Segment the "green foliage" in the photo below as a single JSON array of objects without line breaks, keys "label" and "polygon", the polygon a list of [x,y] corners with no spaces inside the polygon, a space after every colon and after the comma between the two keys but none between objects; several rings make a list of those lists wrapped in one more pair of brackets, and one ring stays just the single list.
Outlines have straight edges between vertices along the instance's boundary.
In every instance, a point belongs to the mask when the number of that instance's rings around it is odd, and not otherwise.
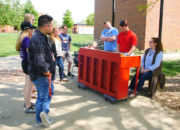
[{"label": "green foliage", "polygon": [[11,23],[11,19],[10,21],[12,14],[11,6],[8,2],[1,0],[0,1],[0,25],[6,25],[6,24],[10,25]]},{"label": "green foliage", "polygon": [[89,25],[94,25],[94,13],[90,14],[86,19],[86,24]]},{"label": "green foliage", "polygon": [[20,30],[20,25],[24,18],[24,13],[23,6],[21,5],[19,0],[17,0],[13,2],[12,5],[12,11],[13,11],[11,19],[11,25],[13,25],[14,26],[16,30]]},{"label": "green foliage", "polygon": [[35,16],[35,20],[34,25],[37,26],[38,24],[38,13],[35,9],[31,1],[32,0],[27,0],[24,6],[24,16],[26,13],[30,13],[34,15]]},{"label": "green foliage", "polygon": [[58,23],[57,25],[57,21],[53,20],[53,26],[56,27],[57,27]]},{"label": "green foliage", "polygon": [[15,29],[20,30],[20,26],[21,22],[25,19],[24,18],[25,13],[29,13],[34,14],[35,18],[35,25],[37,26],[38,13],[34,8],[33,4],[32,4],[31,0],[27,0],[25,4],[23,6],[20,2],[20,0],[0,0],[0,25],[11,25],[15,27]]},{"label": "green foliage", "polygon": [[[139,11],[141,11],[145,12],[145,14],[149,12],[153,9],[155,5],[159,0],[154,0],[156,1],[152,0],[147,2],[149,3],[147,4],[143,5],[145,4],[141,5],[138,5],[137,7]],[[148,0],[143,0],[146,1]]]},{"label": "green foliage", "polygon": [[66,33],[71,34],[72,34],[72,28],[68,28],[68,32]]},{"label": "green foliage", "polygon": [[63,25],[67,25],[69,27],[67,28],[72,28],[72,27],[74,23],[74,22],[71,15],[71,11],[70,10],[66,10],[66,12],[64,14],[63,21]]}]

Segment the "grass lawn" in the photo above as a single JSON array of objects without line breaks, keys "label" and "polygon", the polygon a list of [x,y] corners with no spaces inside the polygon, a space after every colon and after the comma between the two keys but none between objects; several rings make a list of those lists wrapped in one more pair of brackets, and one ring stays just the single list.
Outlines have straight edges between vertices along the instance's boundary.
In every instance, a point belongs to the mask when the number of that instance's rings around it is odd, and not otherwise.
[{"label": "grass lawn", "polygon": [[[15,46],[18,35],[17,33],[0,33],[0,57],[12,56],[13,55],[18,55],[18,54],[15,50]],[[71,51],[77,51],[80,47],[85,46],[93,42],[93,35],[85,35],[71,34],[72,38],[72,47]],[[180,60],[175,60],[177,61],[164,61],[163,64],[163,71],[167,76],[171,76],[172,77],[180,73]]]},{"label": "grass lawn", "polygon": [[180,60],[176,60],[172,61],[164,61],[163,64],[163,72],[168,76],[172,77],[178,75],[176,74],[180,74]]},{"label": "grass lawn", "polygon": [[0,57],[4,57],[12,55],[16,55],[18,54],[15,49],[15,46],[18,34],[14,33],[0,33]]},{"label": "grass lawn", "polygon": [[[0,57],[5,57],[15,55],[19,54],[17,53],[19,52],[16,52],[15,48],[16,42],[18,35],[18,33],[0,33]],[[93,42],[93,35],[83,35],[75,34],[71,34],[72,40],[72,47],[71,51],[73,52],[78,50],[81,47],[89,44]]]}]

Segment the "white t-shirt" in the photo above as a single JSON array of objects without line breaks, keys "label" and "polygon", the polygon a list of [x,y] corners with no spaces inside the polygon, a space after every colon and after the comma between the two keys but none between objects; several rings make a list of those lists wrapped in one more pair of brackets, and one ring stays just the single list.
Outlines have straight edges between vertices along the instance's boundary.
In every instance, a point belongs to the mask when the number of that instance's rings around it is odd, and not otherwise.
[{"label": "white t-shirt", "polygon": [[62,48],[62,44],[60,40],[57,40],[55,37],[55,44],[56,48],[57,58],[59,56],[63,56]]}]

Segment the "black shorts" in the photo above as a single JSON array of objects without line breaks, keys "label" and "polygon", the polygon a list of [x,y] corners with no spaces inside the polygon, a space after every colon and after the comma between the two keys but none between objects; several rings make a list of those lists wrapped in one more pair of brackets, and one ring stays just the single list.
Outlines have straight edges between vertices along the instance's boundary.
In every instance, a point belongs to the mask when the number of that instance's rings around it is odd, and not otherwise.
[{"label": "black shorts", "polygon": [[28,75],[28,61],[26,60],[22,60],[22,62],[21,63],[23,72]]}]

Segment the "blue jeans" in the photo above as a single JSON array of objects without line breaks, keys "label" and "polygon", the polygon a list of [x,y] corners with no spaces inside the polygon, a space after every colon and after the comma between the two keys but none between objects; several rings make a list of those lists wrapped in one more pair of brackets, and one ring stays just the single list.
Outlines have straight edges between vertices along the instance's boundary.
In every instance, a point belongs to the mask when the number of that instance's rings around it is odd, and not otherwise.
[{"label": "blue jeans", "polygon": [[55,63],[55,67],[57,65],[59,68],[59,72],[60,80],[64,79],[64,63],[62,57],[57,57]]},{"label": "blue jeans", "polygon": [[[152,78],[152,73],[153,75],[152,71],[150,71],[146,73],[142,74],[140,70],[139,74],[139,78],[138,76],[139,80],[137,86],[137,92],[138,94],[144,85],[144,83],[147,79],[148,80]],[[135,86],[136,74],[134,75],[129,87],[132,91],[133,90],[135,89]]]},{"label": "blue jeans", "polygon": [[[41,122],[40,113],[43,111],[47,113],[48,115],[49,111],[49,108],[51,100],[51,97],[49,95],[49,79],[48,79],[44,77],[40,77],[38,78],[34,81],[33,82],[37,89],[38,97],[36,101],[36,122]],[[51,83],[51,95],[55,94],[54,93],[54,86],[52,81]]]}]

